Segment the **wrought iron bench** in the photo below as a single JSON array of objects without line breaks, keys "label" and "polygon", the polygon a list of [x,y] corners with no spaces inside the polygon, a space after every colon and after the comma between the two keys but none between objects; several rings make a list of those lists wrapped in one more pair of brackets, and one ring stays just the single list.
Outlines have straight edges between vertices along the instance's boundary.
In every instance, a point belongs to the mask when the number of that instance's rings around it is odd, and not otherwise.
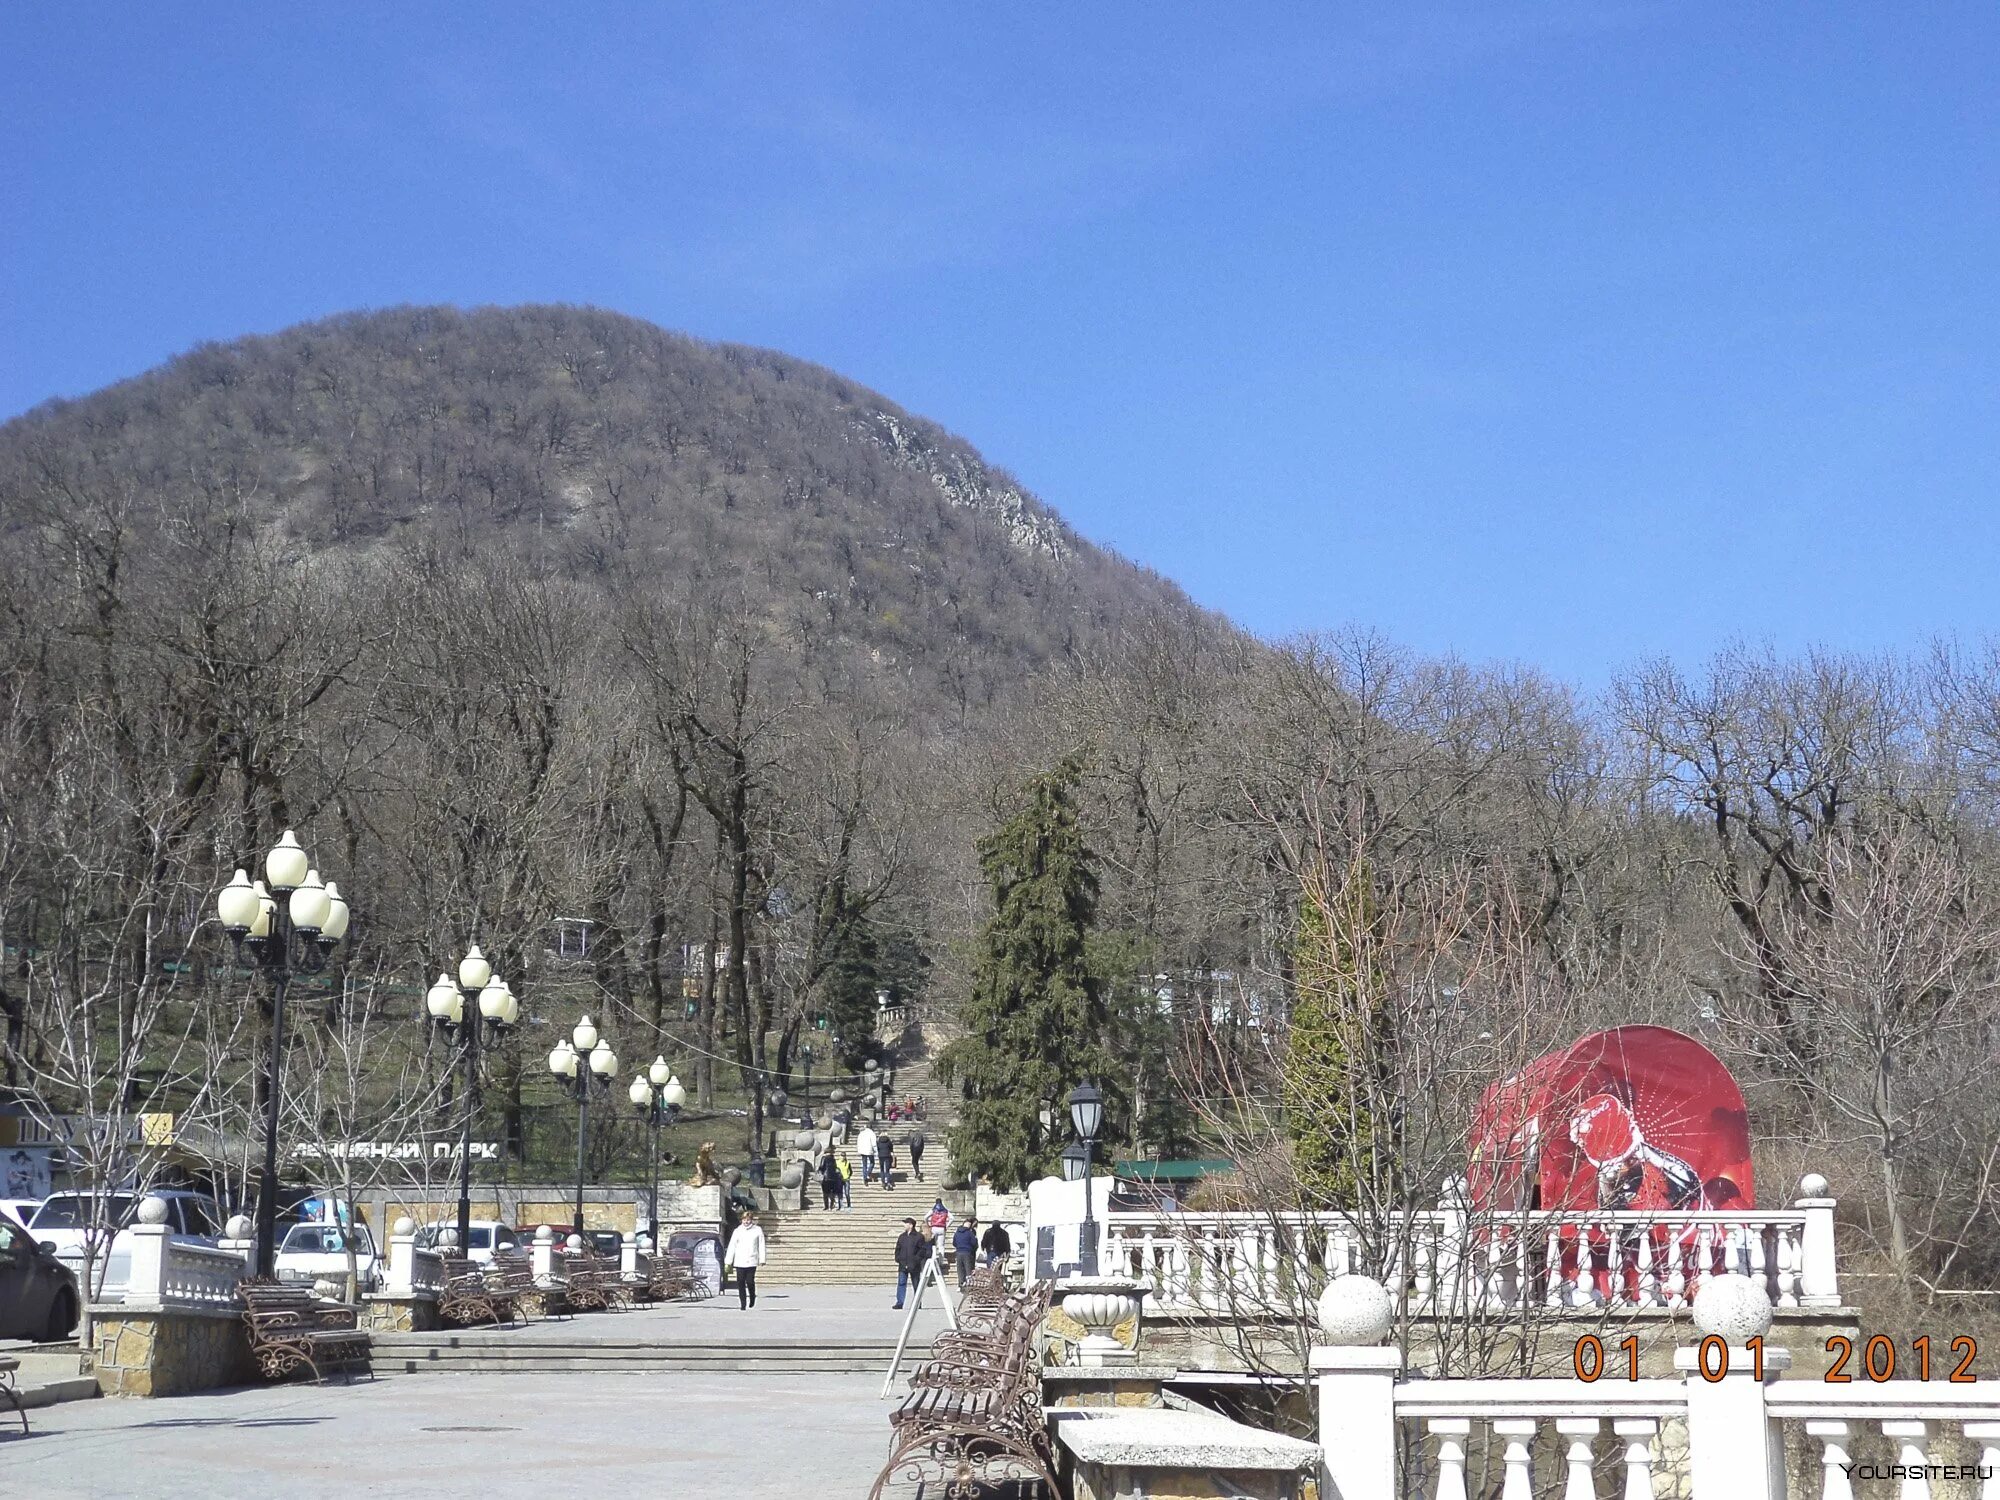
[{"label": "wrought iron bench", "polygon": [[451,1258],[445,1261],[446,1282],[439,1298],[439,1314],[445,1321],[460,1326],[483,1323],[508,1323],[515,1319],[515,1297],[503,1286],[496,1286],[486,1269],[467,1259]]},{"label": "wrought iron bench", "polygon": [[276,1381],[305,1368],[317,1383],[327,1370],[369,1364],[369,1333],[356,1327],[354,1309],[319,1304],[305,1286],[248,1278],[239,1284],[251,1351],[265,1377]]},{"label": "wrought iron bench", "polygon": [[877,1500],[891,1482],[907,1481],[951,1495],[985,1493],[1007,1481],[1038,1480],[1050,1500],[1060,1495],[1054,1456],[1041,1404],[1039,1330],[1048,1304],[1045,1287],[994,1306],[989,1330],[965,1329],[965,1336],[925,1362],[911,1378],[912,1389],[891,1416],[891,1451],[869,1494]]},{"label": "wrought iron bench", "polygon": [[567,1281],[566,1298],[571,1308],[581,1311],[618,1310],[631,1305],[631,1288],[623,1281],[619,1262],[588,1252],[566,1257],[565,1265]]},{"label": "wrought iron bench", "polygon": [[29,1435],[29,1424],[24,1404],[15,1385],[15,1373],[20,1365],[16,1357],[0,1355],[0,1396],[4,1396],[12,1406],[21,1423],[23,1436]]}]

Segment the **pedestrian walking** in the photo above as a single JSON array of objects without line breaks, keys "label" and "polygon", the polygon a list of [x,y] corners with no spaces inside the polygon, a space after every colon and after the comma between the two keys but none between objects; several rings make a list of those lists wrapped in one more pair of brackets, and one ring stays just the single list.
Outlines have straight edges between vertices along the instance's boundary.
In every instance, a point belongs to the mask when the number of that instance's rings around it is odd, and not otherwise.
[{"label": "pedestrian walking", "polygon": [[835,1153],[829,1148],[822,1157],[819,1166],[819,1175],[822,1189],[823,1209],[831,1211],[839,1206],[842,1182]]},{"label": "pedestrian walking", "polygon": [[894,1164],[894,1147],[892,1139],[887,1132],[883,1131],[878,1136],[878,1151],[877,1158],[878,1170],[885,1190],[893,1190]]},{"label": "pedestrian walking", "polygon": [[754,1210],[745,1210],[738,1225],[732,1234],[725,1252],[724,1265],[734,1270],[739,1297],[739,1309],[746,1310],[756,1305],[756,1272],[766,1261],[766,1245],[764,1232],[758,1224]]},{"label": "pedestrian walking", "polygon": [[922,1166],[922,1158],[927,1142],[923,1129],[919,1128],[912,1131],[906,1139],[911,1161],[912,1176],[919,1182],[923,1181]]},{"label": "pedestrian walking", "polygon": [[935,1235],[949,1227],[950,1215],[940,1196],[935,1202],[927,1217],[927,1225]]},{"label": "pedestrian walking", "polygon": [[856,1149],[860,1157],[864,1186],[872,1181],[875,1168],[878,1146],[876,1133],[871,1125],[864,1124],[856,1139]]},{"label": "pedestrian walking", "polygon": [[841,1151],[836,1158],[841,1179],[839,1205],[843,1210],[851,1211],[853,1207],[851,1187],[852,1175],[852,1167],[846,1151]]},{"label": "pedestrian walking", "polygon": [[1004,1226],[996,1221],[989,1225],[981,1239],[980,1244],[985,1264],[990,1266],[999,1261],[1005,1261],[1011,1254],[1011,1241]]},{"label": "pedestrian walking", "polygon": [[958,1285],[962,1291],[966,1286],[971,1273],[978,1240],[975,1221],[969,1218],[961,1221],[953,1236],[952,1244],[956,1262]]},{"label": "pedestrian walking", "polygon": [[896,1241],[895,1256],[898,1274],[895,1309],[903,1309],[908,1288],[921,1277],[925,1260],[929,1252],[927,1243],[914,1218],[907,1218],[903,1221],[905,1228]]}]

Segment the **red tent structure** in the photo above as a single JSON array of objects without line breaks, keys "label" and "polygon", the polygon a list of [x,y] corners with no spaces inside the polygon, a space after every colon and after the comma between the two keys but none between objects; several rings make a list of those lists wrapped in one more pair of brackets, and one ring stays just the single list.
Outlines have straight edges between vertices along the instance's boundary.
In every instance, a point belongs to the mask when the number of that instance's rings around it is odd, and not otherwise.
[{"label": "red tent structure", "polygon": [[1676,1211],[1747,1209],[1755,1206],[1747,1113],[1741,1091],[1722,1063],[1696,1040],[1667,1028],[1639,1024],[1592,1033],[1562,1051],[1546,1054],[1485,1091],[1474,1126],[1468,1173],[1474,1207],[1501,1212],[1525,1209]]}]

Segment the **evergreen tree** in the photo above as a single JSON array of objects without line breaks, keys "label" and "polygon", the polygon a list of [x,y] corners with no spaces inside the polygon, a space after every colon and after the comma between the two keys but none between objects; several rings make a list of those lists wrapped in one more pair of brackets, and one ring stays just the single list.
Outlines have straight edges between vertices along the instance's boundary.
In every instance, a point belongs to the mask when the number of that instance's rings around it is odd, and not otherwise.
[{"label": "evergreen tree", "polygon": [[819,981],[820,997],[842,1066],[853,1070],[865,1064],[874,1037],[881,984],[880,947],[873,923],[865,909],[857,907],[849,897],[845,883],[835,879],[827,889],[821,918],[824,930],[831,934],[835,952]]},{"label": "evergreen tree", "polygon": [[1383,987],[1369,957],[1376,911],[1365,864],[1352,870],[1336,885],[1326,871],[1305,883],[1294,950],[1294,1008],[1280,1077],[1285,1118],[1300,1188],[1314,1205],[1357,1207],[1364,1188],[1379,1184],[1393,1146],[1376,1118],[1383,1098],[1378,1069],[1382,1049]]},{"label": "evergreen tree", "polygon": [[[953,1162],[1006,1190],[1053,1172],[1068,1136],[1066,1094],[1085,1078],[1098,1082],[1108,1096],[1104,1139],[1113,1136],[1122,1089],[1106,1051],[1110,1022],[1104,990],[1092,968],[1088,951],[1098,887],[1074,802],[1082,763],[1071,756],[1025,785],[1017,809],[978,847],[982,870],[992,889],[994,911],[979,941],[964,1034],[940,1052],[937,1071],[961,1092],[960,1118],[949,1134]],[[1043,1101],[1055,1101],[1062,1121],[1045,1136],[1038,1119]]]}]

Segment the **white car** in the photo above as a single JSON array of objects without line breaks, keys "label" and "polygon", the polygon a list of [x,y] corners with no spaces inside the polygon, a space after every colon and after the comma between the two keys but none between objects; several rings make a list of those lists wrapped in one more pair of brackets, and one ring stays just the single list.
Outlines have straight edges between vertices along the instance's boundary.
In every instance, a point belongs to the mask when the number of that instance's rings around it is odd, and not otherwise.
[{"label": "white car", "polygon": [[[490,1265],[495,1249],[506,1250],[521,1248],[522,1243],[513,1228],[498,1221],[473,1219],[468,1224],[469,1244],[465,1251],[465,1258],[477,1265]],[[441,1241],[446,1233],[456,1234],[456,1220],[422,1226],[417,1230],[416,1239],[418,1247],[442,1251]]]},{"label": "white car", "polygon": [[279,1281],[313,1284],[324,1279],[344,1283],[348,1272],[348,1237],[352,1237],[359,1290],[364,1293],[380,1289],[382,1273],[372,1236],[366,1224],[344,1226],[316,1223],[298,1223],[288,1227],[276,1251],[275,1268]]},{"label": "white car", "polygon": [[[141,1194],[119,1191],[98,1197],[86,1192],[58,1192],[41,1202],[27,1227],[37,1242],[52,1246],[57,1258],[74,1274],[80,1287],[87,1287],[85,1252],[87,1228],[95,1211],[118,1232],[110,1239],[108,1265],[101,1237],[98,1249],[98,1266],[103,1276],[94,1293],[85,1291],[87,1300],[122,1301],[130,1275],[130,1227],[136,1220]],[[162,1189],[152,1194],[168,1203],[167,1227],[173,1240],[216,1247],[223,1217],[219,1206],[208,1195],[184,1190]]]},{"label": "white car", "polygon": [[40,1205],[41,1200],[33,1199],[14,1199],[0,1198],[0,1221],[10,1217],[18,1225],[25,1228]]}]

